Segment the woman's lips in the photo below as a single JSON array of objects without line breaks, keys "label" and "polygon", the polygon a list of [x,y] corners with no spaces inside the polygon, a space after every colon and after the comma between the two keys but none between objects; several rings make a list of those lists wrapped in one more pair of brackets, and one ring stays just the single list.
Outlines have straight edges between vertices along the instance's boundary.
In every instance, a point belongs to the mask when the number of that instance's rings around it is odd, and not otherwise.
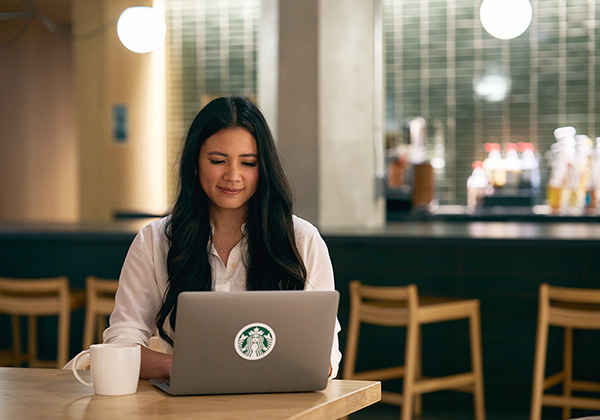
[{"label": "woman's lips", "polygon": [[227,195],[236,195],[240,193],[244,189],[234,189],[230,188],[218,187],[220,191]]}]

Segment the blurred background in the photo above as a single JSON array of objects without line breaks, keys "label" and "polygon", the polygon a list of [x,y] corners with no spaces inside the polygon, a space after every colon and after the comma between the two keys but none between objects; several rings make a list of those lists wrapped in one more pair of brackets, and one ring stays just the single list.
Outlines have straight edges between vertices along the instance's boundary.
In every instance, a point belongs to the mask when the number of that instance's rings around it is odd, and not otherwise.
[{"label": "blurred background", "polygon": [[[136,54],[126,49],[117,39],[116,22],[123,9],[138,3],[124,0],[85,1],[55,0],[1,0],[0,13],[0,220],[108,220],[116,214],[161,214],[167,211],[176,189],[174,173],[178,149],[187,127],[200,108],[215,96],[233,94],[249,96],[261,106],[273,128],[300,198],[299,209],[316,222],[328,224],[326,199],[317,190],[327,187],[318,177],[315,181],[293,162],[299,160],[318,161],[322,172],[343,180],[367,150],[363,176],[369,182],[351,202],[366,210],[344,224],[380,225],[395,214],[412,208],[413,165],[425,162],[432,164],[434,192],[430,204],[442,206],[467,206],[467,182],[477,161],[484,162],[492,150],[499,150],[509,177],[507,185],[486,170],[488,190],[478,195],[501,196],[500,204],[549,205],[546,189],[559,156],[555,129],[572,126],[572,153],[595,159],[595,140],[600,122],[596,117],[598,60],[596,56],[598,7],[596,0],[532,0],[533,17],[526,31],[512,40],[499,39],[487,33],[480,21],[478,0],[386,0],[365,2],[370,13],[364,19],[346,12],[347,27],[326,24],[328,9],[354,10],[366,7],[348,3],[328,7],[328,2],[282,3],[271,0],[179,0],[147,1],[163,14],[167,29],[165,41],[152,53]],[[322,131],[290,134],[289,114],[298,117],[312,105],[318,109],[314,124],[329,124],[331,133],[342,129],[349,121],[331,119],[323,95],[341,104],[344,94],[354,101],[344,106],[373,121],[358,141],[366,150],[348,141],[328,150],[317,147],[334,141]],[[343,60],[367,60],[374,67],[373,74],[359,73],[337,89],[329,86],[327,60],[314,54],[326,54],[342,42],[348,47]],[[533,151],[535,177],[533,188],[526,191],[511,181],[511,158],[525,168],[524,151]],[[315,61],[312,84],[290,62],[308,57]],[[320,98],[302,99],[290,87],[293,83],[310,87]],[[577,175],[563,175],[562,184],[584,182],[582,168]],[[562,204],[562,209],[584,212],[585,204]],[[327,37],[326,28],[331,26],[344,41]],[[369,78],[369,89],[361,89],[354,81]],[[327,194],[343,196],[342,188],[327,188]],[[321,203],[315,212],[308,203],[314,197]],[[334,162],[328,174],[323,161]],[[298,21],[298,29],[287,21]],[[305,143],[301,148],[287,144]]]}]

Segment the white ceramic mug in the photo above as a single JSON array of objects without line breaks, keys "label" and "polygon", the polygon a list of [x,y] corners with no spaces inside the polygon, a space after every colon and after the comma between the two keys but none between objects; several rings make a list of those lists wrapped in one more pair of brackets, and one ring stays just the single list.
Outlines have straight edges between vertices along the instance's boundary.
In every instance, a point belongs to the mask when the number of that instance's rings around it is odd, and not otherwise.
[{"label": "white ceramic mug", "polygon": [[[74,359],[72,365],[72,371],[75,376],[81,383],[94,389],[95,394],[100,395],[126,395],[136,393],[139,379],[141,356],[141,350],[139,344],[123,344],[111,343],[109,344],[99,344],[91,345],[89,349],[78,354]],[[80,358],[88,354],[92,381],[91,383],[81,378],[77,370]]]}]

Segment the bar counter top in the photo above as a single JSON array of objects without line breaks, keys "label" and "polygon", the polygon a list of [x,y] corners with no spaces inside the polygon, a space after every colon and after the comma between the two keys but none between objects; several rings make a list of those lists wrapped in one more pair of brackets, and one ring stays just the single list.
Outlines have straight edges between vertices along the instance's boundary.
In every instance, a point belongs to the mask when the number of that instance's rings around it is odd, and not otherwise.
[{"label": "bar counter top", "polygon": [[136,233],[145,225],[153,220],[153,218],[123,220],[108,222],[7,222],[0,221],[0,239],[7,239],[25,238],[32,239],[58,239],[62,237],[70,240],[77,239],[90,239],[95,240],[120,238],[131,240]]},{"label": "bar counter top", "polygon": [[[401,221],[389,222],[383,227],[355,227],[321,228],[320,232],[326,241],[349,242],[358,241],[362,243],[375,242],[379,243],[417,241],[444,241],[448,243],[471,241],[491,243],[496,241],[527,242],[537,242],[549,244],[553,242],[567,242],[573,245],[600,246],[600,224],[593,219],[581,219],[577,221],[571,218],[564,221],[558,218],[551,222],[547,221],[541,222],[534,220],[482,220],[478,218],[471,220],[464,218],[453,220],[428,216],[424,218],[411,217]],[[49,222],[21,223],[0,222],[0,240],[38,240],[101,241],[105,240],[131,241],[139,229],[154,219],[138,219],[103,223],[65,223]]]},{"label": "bar counter top", "polygon": [[554,223],[483,221],[460,222],[442,221],[405,221],[389,223],[385,226],[380,228],[323,229],[321,232],[327,242],[332,241],[389,242],[403,242],[442,241],[448,244],[456,243],[475,242],[491,243],[500,241],[505,242],[522,242],[544,244],[549,245],[553,242],[567,242],[576,246],[600,246],[600,224],[582,222],[576,223],[570,222]]}]

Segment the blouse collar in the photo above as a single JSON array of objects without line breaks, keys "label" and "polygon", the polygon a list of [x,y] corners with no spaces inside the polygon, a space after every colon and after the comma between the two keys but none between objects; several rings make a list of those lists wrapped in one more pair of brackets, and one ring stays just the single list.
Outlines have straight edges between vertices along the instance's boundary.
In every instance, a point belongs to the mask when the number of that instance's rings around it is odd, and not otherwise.
[{"label": "blouse collar", "polygon": [[[242,224],[240,228],[243,235],[244,236],[246,236],[247,232],[247,222],[246,222]],[[214,234],[214,226],[211,222],[210,224],[210,236],[212,237]]]}]

